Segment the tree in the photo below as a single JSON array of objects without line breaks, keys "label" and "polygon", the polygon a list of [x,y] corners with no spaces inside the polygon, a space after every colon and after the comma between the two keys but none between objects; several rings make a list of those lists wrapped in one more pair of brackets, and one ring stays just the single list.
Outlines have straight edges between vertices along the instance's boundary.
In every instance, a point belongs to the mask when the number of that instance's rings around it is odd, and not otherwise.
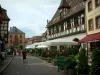
[{"label": "tree", "polygon": [[100,48],[97,48],[93,50],[92,55],[92,64],[91,71],[93,75],[100,75]]},{"label": "tree", "polygon": [[78,61],[79,59],[78,69],[78,73],[83,74],[88,74],[89,69],[88,62],[88,58],[86,54],[86,49],[84,47],[79,53],[79,57]]}]

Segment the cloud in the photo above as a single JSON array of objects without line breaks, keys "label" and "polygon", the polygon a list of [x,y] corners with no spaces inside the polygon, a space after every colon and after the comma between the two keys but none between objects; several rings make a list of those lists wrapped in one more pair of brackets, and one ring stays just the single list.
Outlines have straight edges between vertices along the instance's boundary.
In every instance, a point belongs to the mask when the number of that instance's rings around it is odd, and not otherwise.
[{"label": "cloud", "polygon": [[6,9],[7,9],[8,16],[9,16],[11,20],[9,24],[9,26],[14,26],[18,27],[18,28],[23,30],[26,34],[27,37],[33,37],[31,36],[41,35],[46,30],[45,28],[47,23],[47,19],[51,20],[50,19],[52,18],[56,11],[58,6],[59,6],[60,0],[0,0],[0,2],[3,8],[4,7]]}]

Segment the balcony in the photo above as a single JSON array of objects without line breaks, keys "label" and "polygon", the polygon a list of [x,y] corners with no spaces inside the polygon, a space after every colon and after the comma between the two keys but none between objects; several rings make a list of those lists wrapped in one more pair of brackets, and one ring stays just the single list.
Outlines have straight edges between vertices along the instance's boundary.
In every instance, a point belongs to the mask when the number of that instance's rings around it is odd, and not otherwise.
[{"label": "balcony", "polygon": [[77,28],[73,27],[75,28],[68,29],[62,32],[57,33],[47,36],[48,39],[53,39],[66,36],[75,35],[76,34],[85,32],[85,28],[83,24],[82,26],[78,26]]}]

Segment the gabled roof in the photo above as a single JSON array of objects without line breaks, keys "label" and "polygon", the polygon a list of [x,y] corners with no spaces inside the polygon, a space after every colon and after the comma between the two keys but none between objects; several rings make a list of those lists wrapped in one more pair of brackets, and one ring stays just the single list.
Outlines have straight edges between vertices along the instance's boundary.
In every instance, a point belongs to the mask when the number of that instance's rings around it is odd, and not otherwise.
[{"label": "gabled roof", "polygon": [[47,31],[45,31],[42,35],[42,36],[46,36],[47,35]]},{"label": "gabled roof", "polygon": [[21,30],[16,27],[12,27],[11,29],[10,27],[9,34],[25,34],[25,33],[21,31]]},{"label": "gabled roof", "polygon": [[0,12],[2,12],[1,15],[3,20],[10,20],[10,19],[7,14],[7,10],[1,7],[1,4],[0,7],[2,11]]},{"label": "gabled roof", "polygon": [[70,7],[66,0],[61,0],[61,1],[60,5],[58,9],[66,8],[70,8]]},{"label": "gabled roof", "polygon": [[[83,10],[85,11],[85,6],[83,5],[84,0],[66,0],[67,3],[68,3],[69,6],[70,6],[70,9],[68,9],[68,11],[64,17],[64,19],[69,17],[73,15],[76,13]],[[58,8],[55,14],[51,20],[51,21],[49,21],[49,23],[47,24],[47,27],[49,27],[59,22],[60,21],[62,20],[60,19],[60,10]],[[59,6],[60,6],[60,5]],[[59,8],[59,7],[58,7]]]}]

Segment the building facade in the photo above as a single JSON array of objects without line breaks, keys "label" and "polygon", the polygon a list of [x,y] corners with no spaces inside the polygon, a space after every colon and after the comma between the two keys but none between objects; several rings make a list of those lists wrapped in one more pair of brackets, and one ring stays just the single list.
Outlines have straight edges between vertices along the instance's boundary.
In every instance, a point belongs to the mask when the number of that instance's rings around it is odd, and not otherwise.
[{"label": "building facade", "polygon": [[85,19],[85,5],[84,0],[61,0],[60,6],[58,8],[55,14],[51,20],[51,21],[48,22],[47,27],[47,38],[48,40],[52,40],[62,38],[62,39],[71,40],[71,42],[74,38],[78,38],[79,40],[86,36],[86,32]]},{"label": "building facade", "polygon": [[87,0],[86,3],[86,18],[87,22],[86,20],[87,28],[87,35],[98,33],[100,32],[100,0]]},{"label": "building facade", "polygon": [[29,41],[33,41],[31,39],[33,38],[25,38],[25,47],[30,44],[31,44],[33,43]]},{"label": "building facade", "polygon": [[47,39],[47,31],[45,31],[42,35],[42,42],[45,42]]},{"label": "building facade", "polygon": [[86,22],[87,32],[87,36],[86,37],[82,39],[83,43],[87,43],[88,55],[88,57],[89,61],[88,59],[90,66],[92,61],[91,58],[92,52],[94,48],[100,47],[100,0],[86,0],[85,6],[86,14]]},{"label": "building facade", "polygon": [[20,30],[16,27],[14,26],[15,27],[10,27],[9,33],[8,46],[23,47],[22,48],[26,47],[25,46],[25,33]]},{"label": "building facade", "polygon": [[42,42],[42,36],[33,36],[32,39],[32,43],[35,43]]},{"label": "building facade", "polygon": [[10,20],[7,14],[7,10],[1,7],[1,4],[0,6],[0,52],[4,52],[5,49],[8,42],[8,34],[9,22]]}]

